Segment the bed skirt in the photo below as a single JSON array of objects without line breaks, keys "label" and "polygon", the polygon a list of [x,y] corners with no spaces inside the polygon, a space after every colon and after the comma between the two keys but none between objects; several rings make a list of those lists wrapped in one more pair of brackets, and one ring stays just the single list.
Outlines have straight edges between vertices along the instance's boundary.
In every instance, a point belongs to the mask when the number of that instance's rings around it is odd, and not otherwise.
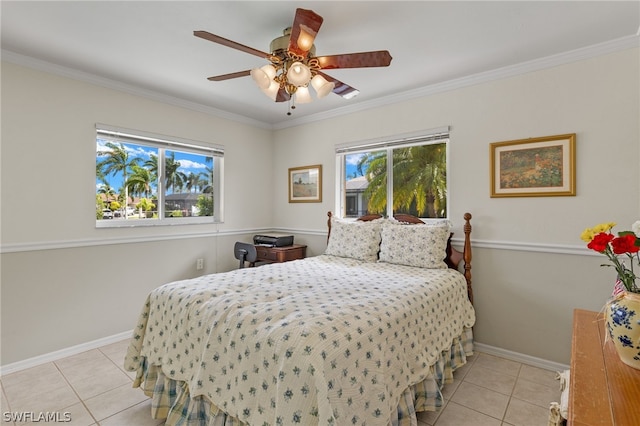
[{"label": "bed skirt", "polygon": [[[243,422],[225,413],[203,396],[191,398],[186,382],[172,380],[165,376],[160,366],[149,365],[144,358],[133,385],[135,387],[141,387],[146,395],[152,399],[151,416],[156,419],[165,419],[165,426],[247,426]],[[465,328],[462,334],[453,340],[450,349],[443,351],[432,366],[426,379],[406,389],[401,396],[397,407],[386,425],[395,426],[417,426],[416,413],[424,411],[436,411],[443,405],[441,390],[444,385],[453,382],[453,372],[465,364],[467,356],[473,355],[473,337],[471,328]]]}]

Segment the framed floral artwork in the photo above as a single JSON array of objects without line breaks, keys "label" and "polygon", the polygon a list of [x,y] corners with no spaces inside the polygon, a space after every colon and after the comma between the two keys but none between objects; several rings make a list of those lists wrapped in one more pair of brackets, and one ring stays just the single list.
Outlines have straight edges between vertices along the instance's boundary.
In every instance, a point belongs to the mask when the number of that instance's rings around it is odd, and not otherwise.
[{"label": "framed floral artwork", "polygon": [[322,165],[314,165],[301,167],[289,168],[289,203],[306,202],[322,202]]},{"label": "framed floral artwork", "polygon": [[522,197],[545,196],[576,196],[575,161],[575,148],[576,134],[567,134],[518,140],[490,143],[491,197]]}]

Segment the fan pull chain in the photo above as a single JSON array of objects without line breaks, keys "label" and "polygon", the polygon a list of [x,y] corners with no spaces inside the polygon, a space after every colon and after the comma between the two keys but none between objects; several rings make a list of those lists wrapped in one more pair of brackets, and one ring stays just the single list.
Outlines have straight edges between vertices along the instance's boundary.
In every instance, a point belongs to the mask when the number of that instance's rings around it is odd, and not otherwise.
[{"label": "fan pull chain", "polygon": [[290,95],[290,98],[288,102],[288,109],[287,116],[293,115],[292,114],[291,110],[293,110],[296,108],[295,103],[295,95]]}]

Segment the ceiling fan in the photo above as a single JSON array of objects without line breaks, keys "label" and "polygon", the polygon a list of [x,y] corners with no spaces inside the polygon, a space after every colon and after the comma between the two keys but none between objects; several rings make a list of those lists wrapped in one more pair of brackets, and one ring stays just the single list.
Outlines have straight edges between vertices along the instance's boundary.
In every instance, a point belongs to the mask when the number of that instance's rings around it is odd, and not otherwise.
[{"label": "ceiling fan", "polygon": [[[222,81],[250,75],[266,95],[276,102],[292,101],[299,103],[306,103],[311,101],[309,86],[314,88],[319,99],[332,92],[348,100],[360,93],[357,89],[324,73],[323,70],[342,68],[383,67],[389,66],[393,57],[385,50],[325,56],[315,56],[314,41],[324,19],[311,10],[297,8],[292,27],[283,30],[283,35],[271,41],[270,54],[204,31],[194,31],[195,36],[266,59],[270,63],[258,68],[210,77],[209,81]],[[294,110],[295,104],[290,104],[290,108]]]}]

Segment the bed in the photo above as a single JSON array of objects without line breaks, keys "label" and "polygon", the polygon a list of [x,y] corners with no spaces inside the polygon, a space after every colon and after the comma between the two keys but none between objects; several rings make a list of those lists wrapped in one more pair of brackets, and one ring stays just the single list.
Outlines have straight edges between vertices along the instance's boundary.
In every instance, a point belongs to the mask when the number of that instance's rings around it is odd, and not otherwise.
[{"label": "bed", "polygon": [[465,214],[463,252],[451,247],[451,224],[447,221],[425,224],[417,218],[403,215],[390,219],[370,215],[351,222],[336,219],[329,213],[328,243],[325,253],[315,257],[214,274],[162,285],[150,293],[146,299],[125,358],[125,368],[136,373],[133,387],[140,387],[152,400],[151,417],[165,420],[165,425],[403,425],[417,425],[416,412],[437,410],[442,404],[441,388],[452,379],[453,371],[465,364],[473,349],[472,332],[475,316],[472,304],[470,223],[471,215]]}]

